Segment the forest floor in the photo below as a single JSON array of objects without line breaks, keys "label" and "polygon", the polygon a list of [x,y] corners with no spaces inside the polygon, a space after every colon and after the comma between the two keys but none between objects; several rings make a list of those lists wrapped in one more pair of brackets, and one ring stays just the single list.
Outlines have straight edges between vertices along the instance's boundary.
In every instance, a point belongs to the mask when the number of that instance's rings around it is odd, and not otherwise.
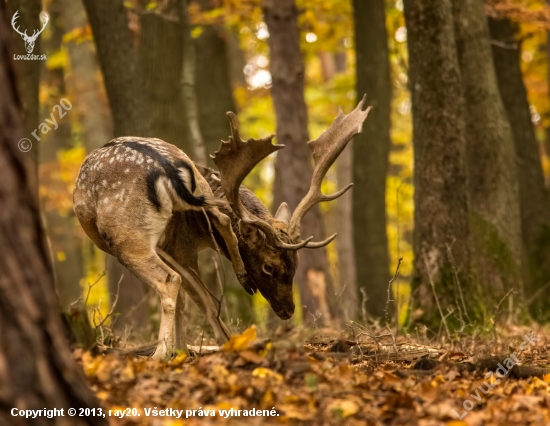
[{"label": "forest floor", "polygon": [[220,348],[192,347],[192,355],[181,354],[166,363],[134,355],[109,353],[96,356],[77,350],[74,355],[81,364],[112,425],[265,425],[288,424],[319,425],[550,425],[550,334],[547,329],[509,326],[483,335],[464,336],[452,341],[442,337],[435,344],[417,336],[396,336],[388,329],[370,330],[355,324],[345,333],[322,329],[311,332],[293,330],[268,340],[257,340],[254,326]]}]

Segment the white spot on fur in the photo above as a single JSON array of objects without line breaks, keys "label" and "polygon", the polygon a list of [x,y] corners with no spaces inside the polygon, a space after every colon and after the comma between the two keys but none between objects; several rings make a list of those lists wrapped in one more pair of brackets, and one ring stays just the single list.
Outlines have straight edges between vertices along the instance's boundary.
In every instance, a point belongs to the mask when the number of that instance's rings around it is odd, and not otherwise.
[{"label": "white spot on fur", "polygon": [[114,159],[114,157],[111,157],[109,161],[109,163],[113,163]]},{"label": "white spot on fur", "polygon": [[130,173],[129,172],[129,168],[126,168],[124,172],[126,174]]}]

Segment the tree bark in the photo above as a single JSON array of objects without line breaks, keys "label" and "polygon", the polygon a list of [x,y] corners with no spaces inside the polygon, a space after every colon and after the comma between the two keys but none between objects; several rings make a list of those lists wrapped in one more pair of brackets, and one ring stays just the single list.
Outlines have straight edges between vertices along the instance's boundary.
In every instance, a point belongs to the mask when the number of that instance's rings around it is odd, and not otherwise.
[{"label": "tree bark", "polygon": [[[465,166],[465,135],[460,74],[453,29],[451,0],[404,0],[404,10],[407,29],[409,60],[409,77],[412,99],[414,157],[415,217],[414,251],[415,255],[415,276],[413,282],[416,303],[423,312],[423,319],[427,322],[440,322],[440,317],[436,301],[446,308],[455,304],[457,290],[453,281],[453,267],[457,272],[464,292],[468,289],[469,257],[468,239],[469,235],[467,182]],[[473,310],[475,304],[467,307]],[[463,308],[458,304],[458,312]]]},{"label": "tree bark", "polygon": [[[141,13],[140,18],[140,28],[138,70],[136,80],[146,103],[146,110],[143,110],[140,119],[146,123],[146,131],[143,136],[159,138],[177,146],[185,152],[193,152],[188,142],[181,88],[179,83],[182,75],[183,53],[183,31],[180,19],[180,11],[177,5],[178,1],[170,1],[162,11],[162,15],[154,13]],[[149,1],[144,0],[142,4],[146,5]]]},{"label": "tree bark", "polygon": [[[312,174],[312,162],[311,153],[306,143],[309,139],[307,124],[307,110],[304,97],[304,64],[300,48],[300,33],[297,22],[298,12],[294,0],[264,0],[263,5],[264,19],[269,30],[270,69],[272,77],[272,94],[276,116],[276,130],[278,144],[284,144],[286,148],[278,152],[275,167],[274,197],[273,210],[283,201],[287,202],[291,210],[295,209],[308,190]],[[337,314],[334,304],[334,292],[329,271],[325,248],[314,250],[300,250],[300,262],[296,278],[300,293],[300,302],[303,307],[303,318],[306,323],[330,324]],[[321,239],[323,235],[322,217],[319,206],[315,206],[303,219],[301,227],[301,235],[313,235]]]},{"label": "tree bark", "polygon": [[[550,161],[550,125],[547,125],[546,129],[546,133],[544,143],[544,149],[545,155],[547,160]],[[547,60],[550,64],[550,29],[546,33],[547,37],[546,48]],[[547,80],[549,89],[548,90],[548,95],[550,98],[550,65],[547,71]],[[550,176],[546,176],[547,184],[550,188],[549,182],[550,184]],[[550,0],[546,0],[546,5],[550,7]]]},{"label": "tree bark", "polygon": [[[99,406],[80,369],[73,360],[64,336],[64,330],[58,313],[51,269],[39,218],[35,170],[35,166],[28,155],[18,150],[18,140],[23,137],[22,110],[16,91],[15,73],[11,66],[10,50],[8,46],[11,31],[6,24],[6,7],[4,2],[0,2],[0,104],[0,165],[3,177],[0,181],[0,200],[2,207],[0,218],[0,246],[6,250],[0,258],[0,399],[0,423],[17,426],[31,424],[25,417],[12,417],[11,407],[23,409],[44,409],[93,408]],[[40,417],[32,421],[33,425],[105,425],[106,421],[101,417],[77,418],[60,417],[54,418]]]},{"label": "tree bark", "polygon": [[142,88],[139,83],[137,65],[137,56],[130,31],[127,13],[122,0],[83,0],[87,13],[88,19],[92,29],[109,102],[113,118],[114,136],[144,136],[148,130],[145,126],[145,122],[141,120],[142,114],[142,108],[146,108]]},{"label": "tree bark", "polygon": [[391,142],[390,138],[391,84],[384,0],[354,0],[355,41],[356,59],[356,90],[359,100],[366,93],[368,97],[368,104],[373,106],[371,115],[364,125],[362,133],[356,136],[353,145],[353,180],[355,187],[353,194],[353,229],[357,281],[367,294],[366,307],[369,314],[375,317],[383,317],[387,308],[390,314],[394,312],[393,306],[387,306],[387,291],[390,274],[388,243],[386,231],[386,180]]},{"label": "tree bark", "polygon": [[544,285],[550,282],[550,193],[545,186],[539,147],[531,117],[527,95],[521,69],[521,44],[517,39],[514,26],[509,19],[489,19],[490,37],[500,43],[492,45],[495,68],[500,92],[513,133],[519,182],[520,205],[522,234],[528,258],[528,282],[526,288],[526,296],[534,299],[530,310],[541,319],[543,313],[550,314],[550,299]]},{"label": "tree bark", "polygon": [[[80,38],[71,40],[66,43],[69,60],[69,68],[66,74],[66,80],[69,91],[74,98],[72,114],[76,113],[82,126],[82,140],[88,153],[102,146],[112,137],[112,124],[109,116],[104,112],[109,110],[102,96],[103,87],[98,77],[99,66],[93,48],[93,41]],[[84,32],[88,23],[82,2],[69,0],[63,2],[62,15],[66,33]]]},{"label": "tree bark", "polygon": [[[196,70],[195,79],[201,132],[205,142],[207,154],[212,154],[218,150],[221,140],[227,140],[229,130],[226,112],[231,111],[236,112],[236,107],[233,96],[228,58],[228,45],[226,40],[228,36],[223,27],[212,25],[206,25],[202,27],[202,32],[195,41],[196,61]],[[216,3],[212,0],[198,0],[202,11],[208,11],[214,9]],[[214,167],[212,160],[208,155],[208,166]]]},{"label": "tree bark", "polygon": [[471,220],[470,227],[478,285],[485,290],[486,302],[498,301],[513,287],[521,294],[523,287],[523,276],[522,263],[524,254],[521,231],[517,170],[513,136],[498,88],[490,44],[488,27],[483,0],[453,0],[453,12],[456,43],[462,78],[462,85],[465,103],[466,144]]}]

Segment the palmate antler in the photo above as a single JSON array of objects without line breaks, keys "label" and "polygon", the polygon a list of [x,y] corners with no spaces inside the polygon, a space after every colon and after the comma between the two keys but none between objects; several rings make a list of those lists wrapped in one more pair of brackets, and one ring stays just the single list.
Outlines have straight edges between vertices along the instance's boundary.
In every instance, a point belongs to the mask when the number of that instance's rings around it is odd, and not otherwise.
[{"label": "palmate antler", "polygon": [[[315,205],[321,202],[334,200],[341,196],[354,185],[351,183],[336,193],[329,195],[322,194],[321,189],[322,181],[331,166],[341,153],[353,136],[361,132],[363,123],[369,114],[371,107],[362,110],[366,98],[366,94],[354,110],[348,114],[344,114],[341,108],[336,118],[331,125],[319,138],[308,143],[313,155],[314,163],[314,170],[309,190],[294,211],[289,222],[289,234],[294,238],[298,238],[300,234],[300,223],[305,214]],[[336,233],[323,242],[307,245],[306,248],[317,248],[327,244],[335,238]]]},{"label": "palmate antler", "polygon": [[237,117],[231,112],[227,113],[230,122],[231,134],[228,142],[222,141],[220,148],[212,157],[221,175],[221,185],[227,199],[236,215],[245,223],[257,227],[262,230],[271,244],[276,247],[291,250],[297,250],[303,248],[317,248],[325,246],[335,238],[335,234],[323,241],[314,243],[310,242],[313,237],[309,237],[305,240],[300,240],[300,223],[304,215],[316,204],[322,201],[331,201],[343,195],[353,184],[349,185],[336,193],[331,195],[325,195],[321,193],[321,183],[328,170],[353,136],[362,131],[362,124],[368,115],[370,107],[362,111],[365,96],[355,109],[345,116],[340,108],[339,114],[330,127],[316,140],[307,143],[312,151],[315,166],[309,191],[299,204],[290,219],[288,230],[291,237],[297,243],[289,244],[281,241],[274,228],[267,222],[250,213],[242,204],[239,195],[239,187],[244,179],[256,165],[260,161],[268,155],[284,147],[284,145],[275,145],[271,143],[274,135],[258,140],[250,139],[245,142],[239,136]]},{"label": "palmate antler", "polygon": [[257,227],[262,230],[272,245],[291,250],[296,250],[306,245],[309,240],[299,244],[289,244],[281,241],[276,232],[270,224],[252,214],[243,206],[239,196],[239,188],[243,180],[260,161],[270,154],[284,147],[284,145],[273,145],[271,141],[275,135],[271,135],[263,139],[243,141],[240,137],[238,129],[238,120],[234,113],[228,112],[227,114],[230,122],[231,134],[229,141],[222,141],[220,148],[211,157],[219,170],[221,178],[221,186],[233,211],[244,223]]}]

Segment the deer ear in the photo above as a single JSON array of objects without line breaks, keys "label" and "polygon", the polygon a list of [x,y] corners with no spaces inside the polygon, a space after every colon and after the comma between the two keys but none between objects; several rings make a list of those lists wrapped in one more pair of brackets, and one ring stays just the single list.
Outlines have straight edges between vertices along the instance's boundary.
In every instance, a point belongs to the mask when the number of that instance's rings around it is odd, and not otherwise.
[{"label": "deer ear", "polygon": [[286,202],[282,202],[277,211],[274,217],[276,219],[280,221],[284,222],[288,224],[289,220],[290,220],[291,214],[290,210]]},{"label": "deer ear", "polygon": [[263,240],[260,230],[256,227],[252,225],[247,224],[241,220],[239,222],[239,230],[241,234],[244,238],[247,245],[251,247],[256,246],[262,242]]}]

